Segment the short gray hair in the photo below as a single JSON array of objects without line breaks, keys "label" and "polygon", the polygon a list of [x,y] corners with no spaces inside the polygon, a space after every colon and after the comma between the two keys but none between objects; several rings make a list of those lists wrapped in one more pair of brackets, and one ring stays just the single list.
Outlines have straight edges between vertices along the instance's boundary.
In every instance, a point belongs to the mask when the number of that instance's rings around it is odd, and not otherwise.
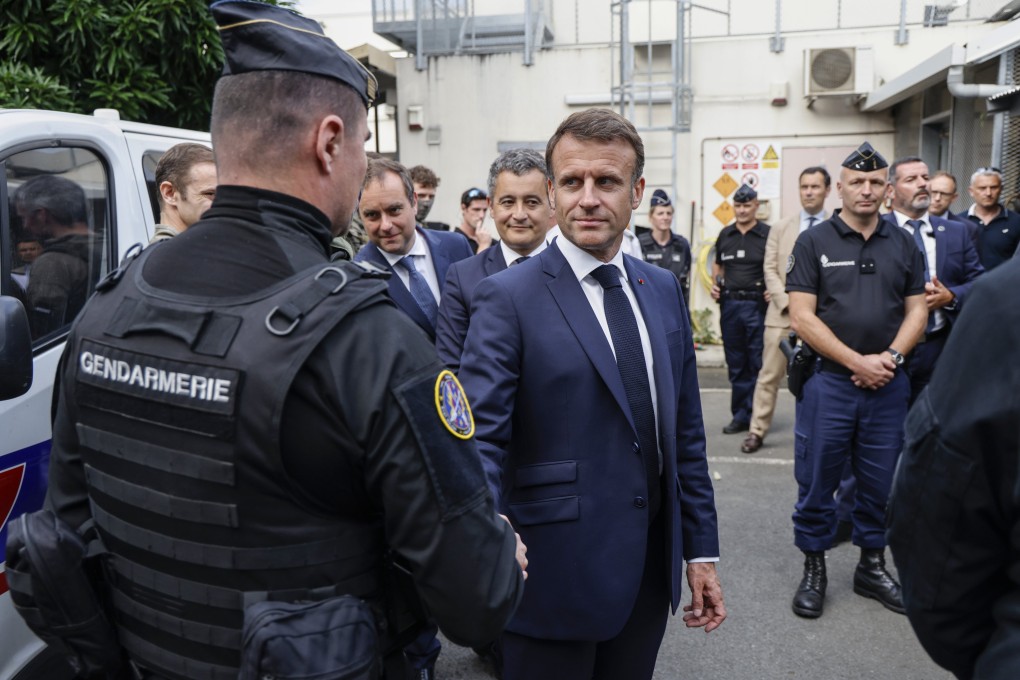
[{"label": "short gray hair", "polygon": [[522,176],[534,170],[538,170],[544,177],[548,176],[546,163],[541,153],[533,149],[525,148],[519,148],[506,151],[497,157],[490,167],[488,177],[488,194],[492,197],[499,174],[510,172],[517,176]]},{"label": "short gray hair", "polygon": [[977,178],[983,176],[993,176],[998,178],[1000,185],[1003,185],[1003,179],[1001,171],[997,168],[993,167],[980,167],[971,176],[970,184],[973,185]]}]

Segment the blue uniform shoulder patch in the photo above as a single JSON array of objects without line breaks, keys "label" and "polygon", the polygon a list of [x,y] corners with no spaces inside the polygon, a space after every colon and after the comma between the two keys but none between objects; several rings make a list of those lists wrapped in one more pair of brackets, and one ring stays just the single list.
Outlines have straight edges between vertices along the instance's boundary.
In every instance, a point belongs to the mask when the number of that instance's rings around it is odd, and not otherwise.
[{"label": "blue uniform shoulder patch", "polygon": [[438,412],[446,429],[455,436],[461,439],[469,439],[473,436],[475,429],[473,417],[465,394],[462,387],[454,374],[448,370],[444,370],[437,377],[435,385],[435,403]]},{"label": "blue uniform shoulder patch", "polygon": [[786,271],[787,274],[791,273],[794,268],[795,264],[795,256],[791,253],[788,257]]}]

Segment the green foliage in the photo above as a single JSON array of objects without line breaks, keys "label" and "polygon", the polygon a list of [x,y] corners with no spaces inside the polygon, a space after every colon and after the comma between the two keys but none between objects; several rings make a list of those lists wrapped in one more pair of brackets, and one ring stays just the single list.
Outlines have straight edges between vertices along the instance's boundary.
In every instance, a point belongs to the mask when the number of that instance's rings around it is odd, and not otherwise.
[{"label": "green foliage", "polygon": [[[0,0],[0,108],[38,108],[90,113],[96,108],[117,108],[124,119],[207,131],[214,85],[223,65],[222,48],[205,0]],[[272,4],[291,5],[285,0],[266,0]]]},{"label": "green foliage", "polygon": [[713,313],[711,309],[705,308],[698,310],[692,310],[693,341],[701,345],[710,344],[719,344],[720,340],[714,331],[712,323],[712,317]]}]

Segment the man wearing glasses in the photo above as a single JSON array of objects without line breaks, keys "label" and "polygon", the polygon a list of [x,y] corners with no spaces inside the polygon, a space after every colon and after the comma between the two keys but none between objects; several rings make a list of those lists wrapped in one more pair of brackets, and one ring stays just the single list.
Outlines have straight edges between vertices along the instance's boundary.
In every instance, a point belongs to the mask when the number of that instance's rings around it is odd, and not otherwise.
[{"label": "man wearing glasses", "polygon": [[988,272],[1012,257],[1020,242],[1020,215],[1005,208],[999,201],[1002,189],[1002,176],[999,168],[989,167],[977,168],[972,176],[969,191],[974,203],[968,211],[967,217],[979,226],[979,232],[977,242],[978,253],[982,264]]}]

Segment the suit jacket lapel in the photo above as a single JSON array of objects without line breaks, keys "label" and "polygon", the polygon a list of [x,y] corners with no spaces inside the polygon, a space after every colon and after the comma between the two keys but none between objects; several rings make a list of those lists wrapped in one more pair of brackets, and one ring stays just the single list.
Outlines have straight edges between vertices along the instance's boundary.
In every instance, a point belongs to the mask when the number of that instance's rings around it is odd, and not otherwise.
[{"label": "suit jacket lapel", "polygon": [[540,255],[546,273],[552,277],[547,286],[576,338],[623,411],[632,428],[636,432],[630,408],[616,361],[610,346],[573,271],[554,243]]},{"label": "suit jacket lapel", "polygon": [[417,229],[418,234],[424,238],[430,251],[431,256],[439,287],[441,293],[445,285],[447,271],[451,263],[450,257],[443,246],[443,241],[437,236],[428,234],[422,229]]},{"label": "suit jacket lapel", "polygon": [[643,279],[632,263],[625,256],[624,263],[632,289],[640,307],[649,338],[652,354],[654,373],[660,449],[667,452],[666,444],[675,436],[676,392],[673,382],[670,359],[663,325],[659,292]]},{"label": "suit jacket lapel", "polygon": [[502,249],[497,242],[484,251],[485,255],[483,261],[483,269],[487,277],[504,270],[507,269],[506,263],[502,253]]}]

